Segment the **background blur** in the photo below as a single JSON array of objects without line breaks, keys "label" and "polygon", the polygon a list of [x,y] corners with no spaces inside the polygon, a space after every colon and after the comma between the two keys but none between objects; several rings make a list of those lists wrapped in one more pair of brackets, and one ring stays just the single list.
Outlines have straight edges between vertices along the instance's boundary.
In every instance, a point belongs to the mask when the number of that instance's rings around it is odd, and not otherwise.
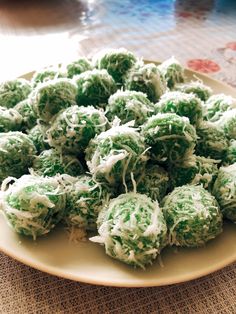
[{"label": "background blur", "polygon": [[103,47],[124,47],[145,58],[161,61],[173,55],[186,66],[199,71],[207,73],[236,87],[236,1],[229,0],[122,0],[42,0],[38,1],[28,0],[0,0],[0,79],[4,80],[47,65],[71,60],[80,55],[90,55]]}]

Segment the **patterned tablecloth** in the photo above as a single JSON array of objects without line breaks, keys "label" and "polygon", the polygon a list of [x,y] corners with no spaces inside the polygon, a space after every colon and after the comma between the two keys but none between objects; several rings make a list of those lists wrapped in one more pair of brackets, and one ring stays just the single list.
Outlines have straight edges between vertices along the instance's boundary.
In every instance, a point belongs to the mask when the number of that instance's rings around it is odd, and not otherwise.
[{"label": "patterned tablecloth", "polygon": [[[173,55],[189,68],[203,72],[228,83],[236,87],[236,2],[227,0],[168,0],[115,0],[62,1],[58,0],[36,2],[24,0],[25,1],[0,1],[0,80],[12,77],[42,66],[72,59],[79,55],[91,54],[104,47],[126,47],[145,59],[163,60]],[[225,313],[236,313],[236,265],[231,265],[220,271],[204,278],[183,284],[163,287],[141,289],[130,289],[108,288],[81,284],[47,275],[23,265],[0,253],[0,313],[151,313]]]}]

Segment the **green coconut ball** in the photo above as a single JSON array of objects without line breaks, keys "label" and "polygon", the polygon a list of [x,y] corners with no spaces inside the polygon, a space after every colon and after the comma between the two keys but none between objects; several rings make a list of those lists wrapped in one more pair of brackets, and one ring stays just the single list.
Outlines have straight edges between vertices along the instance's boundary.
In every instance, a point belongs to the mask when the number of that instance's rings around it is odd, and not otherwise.
[{"label": "green coconut ball", "polygon": [[23,118],[22,117],[15,109],[11,108],[0,107],[0,132],[3,132],[16,131],[21,129],[22,123]]},{"label": "green coconut ball", "polygon": [[78,75],[86,71],[92,70],[92,65],[88,59],[83,57],[82,57],[78,59],[77,60],[70,63],[66,65],[67,76],[68,78],[72,78],[76,75]]},{"label": "green coconut ball", "polygon": [[144,170],[147,157],[144,139],[137,130],[127,125],[122,125],[120,126],[114,126],[110,129],[101,133],[93,139],[90,142],[85,152],[86,153],[85,157],[89,169],[95,180],[98,181],[107,183],[112,186],[122,183],[125,185],[126,179],[129,179],[131,174],[138,175]]},{"label": "green coconut ball", "polygon": [[35,87],[40,84],[43,83],[60,78],[63,78],[64,76],[59,67],[48,67],[39,70],[35,72],[31,80],[32,85]]},{"label": "green coconut ball", "polygon": [[155,110],[155,105],[150,102],[145,94],[141,92],[131,91],[125,91],[119,90],[109,98],[107,107],[106,108],[106,115],[110,121],[117,117],[120,119],[123,124],[133,120],[135,121],[135,126],[141,125],[146,122],[147,118],[154,114]]},{"label": "green coconut ball", "polygon": [[91,175],[85,174],[77,177],[63,176],[64,182],[66,186],[67,191],[66,212],[64,219],[67,225],[72,226],[79,228],[83,228],[86,230],[96,230],[96,223],[98,214],[105,204],[107,204],[110,198],[111,194],[111,190],[92,179]]},{"label": "green coconut ball", "polygon": [[151,264],[154,259],[158,256],[167,243],[167,236],[166,238],[167,229],[165,220],[157,202],[153,201],[145,195],[131,192],[132,193],[123,194],[116,198],[110,201],[111,202],[100,211],[98,218],[98,231],[99,235],[89,239],[105,246],[106,254],[129,265],[145,268],[146,265]]},{"label": "green coconut ball", "polygon": [[139,91],[145,93],[150,101],[154,103],[158,101],[161,96],[166,92],[167,88],[166,82],[164,78],[160,72],[155,64],[150,63],[132,68],[129,72],[126,79],[125,86],[126,90],[132,90]]},{"label": "green coconut ball", "polygon": [[51,177],[56,175],[59,174],[65,174],[77,176],[83,173],[83,168],[79,160],[73,155],[63,155],[56,150],[54,149],[48,149],[50,150],[46,150],[42,151],[40,155],[35,158],[32,167],[32,173],[41,176],[47,176]]},{"label": "green coconut ball", "polygon": [[213,122],[218,121],[223,114],[225,112],[231,109],[232,109],[236,108],[236,99],[230,96],[228,96],[224,94],[215,94],[217,95],[212,95],[206,102],[204,105],[204,117],[205,119]]},{"label": "green coconut ball", "polygon": [[177,83],[183,83],[185,79],[184,74],[184,70],[180,63],[173,57],[171,57],[171,58],[165,61],[161,64],[158,67],[158,68],[166,80],[167,82],[167,84],[170,89],[174,88]]},{"label": "green coconut ball", "polygon": [[14,108],[22,117],[23,119],[22,124],[22,128],[24,129],[28,129],[28,130],[32,128],[36,125],[37,121],[37,116],[33,108],[33,106],[30,99],[25,99],[17,104]]},{"label": "green coconut ball", "polygon": [[215,159],[220,160],[224,159],[229,143],[224,131],[217,126],[216,124],[209,121],[202,121],[198,127],[197,128],[197,133],[198,139],[196,147],[196,154],[202,156],[209,157]]},{"label": "green coconut ball", "polygon": [[28,168],[32,165],[33,160],[36,153],[36,149],[33,143],[27,135],[20,132],[9,132],[5,133],[0,133],[0,182],[4,180],[7,176],[13,176],[17,178],[28,172]]},{"label": "green coconut ball", "polygon": [[73,78],[77,86],[77,101],[78,105],[86,106],[91,105],[98,107],[103,107],[108,101],[109,97],[117,91],[117,88],[115,82],[112,77],[107,71],[103,69],[104,70],[92,69],[94,70],[84,72],[79,75],[77,75]]},{"label": "green coconut ball", "polygon": [[196,144],[197,137],[195,129],[190,123],[188,118],[179,116],[174,113],[160,113],[149,118],[147,122],[143,125],[142,130],[142,134],[148,147],[150,147],[150,156],[152,160],[160,162],[164,162],[175,163],[186,158],[193,153],[194,148]]},{"label": "green coconut ball", "polygon": [[93,58],[93,64],[99,69],[106,69],[108,73],[112,76],[115,81],[116,82],[121,84],[125,82],[125,78],[128,72],[134,65],[137,61],[137,60],[133,53],[123,48],[118,48],[120,49],[105,49],[97,53]]},{"label": "green coconut ball", "polygon": [[48,144],[46,132],[48,128],[47,126],[41,123],[42,124],[38,124],[28,131],[28,135],[31,140],[36,148],[38,153],[42,153],[41,152],[50,148],[49,144]]},{"label": "green coconut ball", "polygon": [[76,105],[77,88],[75,84],[72,80],[65,78],[61,78],[54,80],[48,81],[39,85],[34,91],[32,95],[32,100],[35,111],[39,118],[46,122],[49,122],[53,116],[63,109],[67,108],[71,106]]},{"label": "green coconut ball", "polygon": [[229,143],[229,145],[226,151],[226,154],[225,154],[223,162],[224,162],[224,165],[230,165],[234,163],[236,163],[236,140],[231,140]]},{"label": "green coconut ball", "polygon": [[[64,215],[65,210],[66,198],[65,193],[61,187],[57,178],[46,178],[29,175],[25,175],[18,179],[8,178],[3,182],[3,186],[7,189],[1,194],[1,207],[9,224],[14,230],[16,232],[22,235],[34,237],[32,238],[35,239],[39,236],[46,234],[61,220]],[[8,182],[14,180],[14,182],[7,187],[6,186]]]},{"label": "green coconut ball", "polygon": [[236,109],[231,109],[231,110],[224,112],[224,113],[221,117],[216,123],[217,127],[222,128],[226,135],[229,139],[236,139]]},{"label": "green coconut ball", "polygon": [[216,200],[210,193],[200,186],[186,185],[176,188],[168,195],[164,198],[162,206],[163,211],[166,221],[169,233],[169,244],[184,247],[197,247],[202,246],[210,240],[213,239],[222,232],[222,215]]},{"label": "green coconut ball", "polygon": [[164,94],[161,98],[157,105],[157,111],[161,113],[169,113],[167,112],[179,114],[177,115],[182,116],[184,116],[189,118],[190,123],[194,125],[198,125],[202,119],[202,107],[201,100],[196,96],[194,94],[190,94],[184,93],[177,91],[172,91]]},{"label": "green coconut ball", "polygon": [[175,90],[178,91],[185,93],[192,94],[193,94],[199,98],[201,100],[205,102],[211,96],[213,92],[211,88],[208,86],[207,86],[200,81],[192,81],[188,83],[176,84],[175,86]]},{"label": "green coconut ball", "polygon": [[212,159],[194,155],[181,162],[174,165],[169,166],[170,186],[171,190],[176,187],[188,184],[195,185],[199,185],[203,186],[207,190],[211,191],[216,178],[218,173],[218,161]]},{"label": "green coconut ball", "polygon": [[19,79],[11,80],[0,83],[0,106],[8,108],[12,108],[18,103],[23,100],[27,98],[30,93],[32,88],[31,87],[30,83],[26,80],[22,78],[17,78]]},{"label": "green coconut ball", "polygon": [[160,202],[166,194],[169,184],[169,176],[167,171],[159,165],[151,163],[148,163],[144,170],[141,174],[136,180],[136,182],[130,183],[128,184],[129,190],[134,189],[139,193],[144,194],[145,194],[151,198],[152,200]]},{"label": "green coconut ball", "polygon": [[212,193],[216,198],[219,203],[222,212],[224,217],[230,220],[235,223],[236,223],[236,163],[233,164],[225,167],[221,167],[219,170],[218,176],[215,182]]},{"label": "green coconut ball", "polygon": [[77,105],[68,108],[62,111],[56,116],[47,132],[48,142],[51,147],[55,147],[60,151],[67,153],[77,154],[82,153],[87,146],[89,142],[95,135],[100,133],[106,130],[107,120],[103,111],[95,108],[91,106],[83,107],[85,106],[78,107]]}]

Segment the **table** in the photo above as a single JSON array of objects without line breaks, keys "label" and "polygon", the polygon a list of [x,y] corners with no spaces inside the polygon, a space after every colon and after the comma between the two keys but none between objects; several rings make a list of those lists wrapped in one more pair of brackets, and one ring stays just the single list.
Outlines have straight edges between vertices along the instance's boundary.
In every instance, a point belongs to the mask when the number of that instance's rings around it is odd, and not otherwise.
[{"label": "table", "polygon": [[[77,1],[73,0],[29,1],[30,0],[0,1],[0,80],[4,80],[47,65],[74,59],[79,55],[90,55],[104,47],[126,47],[145,59],[163,60],[173,55],[188,67],[208,74],[236,87],[236,2],[227,0],[201,0],[197,1],[179,0],[138,0],[113,1],[99,0]],[[236,264],[203,278],[187,283],[165,287],[130,289],[126,289],[92,286],[58,278],[45,274],[16,262],[4,254],[0,254],[0,313],[138,313],[232,313],[236,313]]]}]

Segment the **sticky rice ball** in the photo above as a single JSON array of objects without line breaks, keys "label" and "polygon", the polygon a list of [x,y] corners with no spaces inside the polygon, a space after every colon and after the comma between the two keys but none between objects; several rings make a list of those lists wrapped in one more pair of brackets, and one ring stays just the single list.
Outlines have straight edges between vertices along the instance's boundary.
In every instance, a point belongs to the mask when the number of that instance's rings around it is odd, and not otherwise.
[{"label": "sticky rice ball", "polygon": [[11,80],[0,83],[0,106],[8,108],[12,108],[18,103],[23,100],[27,98],[30,93],[32,88],[31,87],[30,83],[26,80],[21,78],[17,78],[19,79]]},{"label": "sticky rice ball", "polygon": [[197,128],[197,133],[198,139],[196,147],[196,154],[201,156],[210,157],[210,158],[222,160],[224,157],[226,153],[229,143],[224,131],[217,126],[216,124],[209,121],[202,121],[198,127]]},{"label": "sticky rice ball", "polygon": [[46,150],[42,151],[40,155],[35,158],[33,162],[32,169],[33,174],[35,174],[41,176],[50,176],[50,177],[54,176],[58,174],[65,174],[77,176],[83,173],[83,168],[80,162],[75,156],[71,155],[63,155],[54,149],[48,149],[50,150]]},{"label": "sticky rice ball", "polygon": [[177,164],[169,166],[170,186],[172,190],[176,187],[188,184],[195,185],[199,185],[203,186],[207,190],[211,191],[212,188],[218,173],[218,163],[216,160],[199,156],[193,155],[188,158]]},{"label": "sticky rice ball", "polygon": [[93,58],[93,64],[99,69],[106,69],[107,71],[113,78],[117,83],[124,83],[125,78],[129,70],[133,67],[137,60],[133,53],[123,48],[119,48],[121,49],[105,49],[97,53]]},{"label": "sticky rice ball", "polygon": [[35,72],[31,80],[32,85],[35,87],[39,84],[49,81],[64,77],[64,76],[59,67],[49,67],[41,69],[40,70]]},{"label": "sticky rice ball", "polygon": [[158,101],[161,96],[166,92],[167,88],[166,82],[165,81],[162,75],[155,64],[145,64],[147,65],[138,66],[131,69],[127,76],[125,84],[125,88],[128,90],[132,90],[139,91],[145,93],[150,101],[154,103]]},{"label": "sticky rice ball", "polygon": [[34,91],[32,95],[32,99],[33,107],[35,111],[39,118],[46,122],[49,122],[53,116],[63,109],[67,108],[71,106],[76,105],[77,88],[75,84],[72,80],[64,78],[60,78],[60,79],[48,81],[39,85]]},{"label": "sticky rice ball", "polygon": [[236,108],[236,99],[233,98],[224,94],[218,94],[216,95],[212,95],[206,102],[204,106],[204,117],[205,119],[213,122],[218,121],[223,114],[225,112],[231,109],[232,109]]},{"label": "sticky rice ball", "polygon": [[9,176],[13,176],[17,178],[28,172],[28,167],[32,166],[33,159],[36,153],[36,149],[33,143],[27,135],[20,132],[9,132],[5,133],[0,133],[0,165],[1,163],[0,172],[0,182]]},{"label": "sticky rice ball", "polygon": [[32,128],[32,129],[28,131],[28,135],[30,139],[33,143],[38,153],[40,153],[45,150],[49,149],[50,147],[47,141],[47,139],[46,132],[48,128],[46,125],[42,124],[37,124],[37,125]]},{"label": "sticky rice ball", "polygon": [[[46,178],[29,175],[23,175],[20,179],[8,178],[3,182],[3,186],[7,189],[1,194],[1,207],[10,226],[19,234],[33,237],[34,240],[39,236],[46,234],[61,220],[64,214],[66,200],[65,193],[56,178]],[[14,183],[10,184],[8,188],[6,188],[8,181],[12,181],[14,179]]]},{"label": "sticky rice ball", "polygon": [[107,107],[106,108],[106,115],[111,122],[117,116],[121,121],[124,124],[130,121],[134,120],[136,126],[142,125],[147,119],[149,117],[154,114],[155,110],[155,106],[148,99],[146,95],[141,92],[131,91],[123,91],[119,90],[109,98]]},{"label": "sticky rice ball", "polygon": [[142,134],[148,147],[150,147],[150,156],[152,160],[162,162],[166,162],[174,163],[184,159],[191,155],[195,147],[197,138],[195,129],[190,123],[188,118],[179,116],[174,113],[166,113],[162,114],[160,113],[149,118],[147,122],[143,125],[142,130]]},{"label": "sticky rice ball", "polygon": [[189,93],[193,94],[203,101],[205,101],[211,96],[213,92],[211,88],[210,87],[205,85],[200,81],[192,81],[192,82],[180,84],[176,84],[174,89],[181,92],[191,94]]},{"label": "sticky rice ball", "polygon": [[167,171],[163,168],[158,165],[150,163],[145,167],[145,168],[144,172],[138,177],[136,183],[137,187],[137,192],[144,194],[145,194],[151,198],[152,200],[160,202],[166,194],[169,182],[169,176]]},{"label": "sticky rice ball", "polygon": [[79,228],[83,228],[87,230],[96,230],[96,223],[98,215],[103,206],[108,203],[111,194],[111,190],[105,186],[104,186],[99,183],[94,181],[91,175],[85,174],[77,177],[63,176],[64,184],[66,184],[67,194],[66,209],[67,207],[66,214],[64,218],[67,225],[72,226]]},{"label": "sticky rice ball", "polygon": [[222,212],[224,217],[230,220],[235,223],[236,223],[236,163],[233,164],[226,167],[221,167],[219,170],[218,176],[215,182],[212,193],[216,198],[219,203]]},{"label": "sticky rice ball", "polygon": [[231,140],[227,149],[226,153],[224,157],[224,165],[230,165],[234,163],[236,163],[236,140]]},{"label": "sticky rice ball", "polygon": [[[131,181],[133,180],[127,182],[127,187],[129,191],[137,191],[138,193],[145,194],[151,198],[152,200],[160,202],[163,198],[166,195],[169,184],[169,176],[167,171],[159,165],[148,162],[143,172],[139,175],[135,181]],[[121,189],[122,193],[124,193],[126,188],[122,186]]]},{"label": "sticky rice ball", "polygon": [[74,76],[82,73],[86,71],[92,70],[92,66],[90,62],[87,58],[83,58],[83,57],[77,60],[70,63],[66,65],[67,77],[70,78],[74,77]]},{"label": "sticky rice ball", "polygon": [[231,109],[231,110],[224,112],[224,113],[221,117],[216,123],[216,125],[220,128],[222,128],[226,135],[229,139],[236,139],[236,109]]},{"label": "sticky rice ball", "polygon": [[98,217],[98,231],[99,235],[89,239],[105,246],[106,254],[129,265],[136,266],[143,268],[154,260],[160,253],[162,249],[167,243],[166,234],[167,230],[165,221],[162,212],[159,207],[158,202],[155,202],[145,195],[131,192],[132,193],[122,194],[118,197],[112,200],[108,205],[103,208]]},{"label": "sticky rice ball", "polygon": [[144,169],[147,158],[146,149],[143,137],[137,132],[137,130],[127,125],[122,125],[120,126],[115,126],[105,132],[103,132],[91,140],[85,152],[86,152],[85,158],[89,169],[96,181],[104,182],[113,186],[122,182],[125,185],[126,178],[130,178],[131,173],[138,176]]},{"label": "sticky rice ball", "polygon": [[104,107],[104,104],[106,104],[110,96],[116,92],[117,88],[115,82],[112,77],[106,70],[102,70],[92,69],[94,70],[84,72],[79,75],[77,75],[73,78],[77,86],[77,102],[79,106],[85,106],[92,105],[96,107]]},{"label": "sticky rice ball", "polygon": [[158,66],[158,68],[166,80],[167,82],[167,84],[170,89],[174,88],[177,83],[183,83],[185,79],[184,74],[184,70],[180,63],[174,57],[170,57],[172,58],[168,59]]},{"label": "sticky rice ball", "polygon": [[171,91],[173,92],[168,92],[163,95],[157,105],[157,111],[161,113],[166,113],[170,112],[178,114],[180,116],[184,116],[189,118],[190,123],[194,125],[198,125],[202,119],[202,107],[201,102],[198,97],[197,98],[194,94],[190,94],[184,93],[177,91]]},{"label": "sticky rice ball", "polygon": [[15,109],[11,108],[0,107],[0,132],[16,131],[21,129],[22,123],[23,118],[22,117]]},{"label": "sticky rice ball", "polygon": [[22,117],[23,119],[22,124],[22,128],[24,129],[28,129],[28,130],[32,128],[36,125],[37,121],[37,116],[33,109],[32,103],[31,103],[30,99],[25,99],[17,104],[14,108]]},{"label": "sticky rice ball", "polygon": [[202,246],[210,240],[213,239],[222,232],[222,215],[216,200],[210,193],[200,186],[185,185],[174,189],[169,195],[164,198],[162,206],[164,217],[165,217],[169,233],[169,244],[185,247],[197,247]]},{"label": "sticky rice ball", "polygon": [[87,146],[90,140],[97,134],[101,132],[106,130],[107,120],[103,111],[95,108],[91,106],[83,107],[84,106],[78,107],[77,105],[68,108],[60,112],[55,118],[52,122],[51,127],[47,131],[48,142],[51,147],[55,147],[60,151],[67,153],[77,154],[82,153]]}]

